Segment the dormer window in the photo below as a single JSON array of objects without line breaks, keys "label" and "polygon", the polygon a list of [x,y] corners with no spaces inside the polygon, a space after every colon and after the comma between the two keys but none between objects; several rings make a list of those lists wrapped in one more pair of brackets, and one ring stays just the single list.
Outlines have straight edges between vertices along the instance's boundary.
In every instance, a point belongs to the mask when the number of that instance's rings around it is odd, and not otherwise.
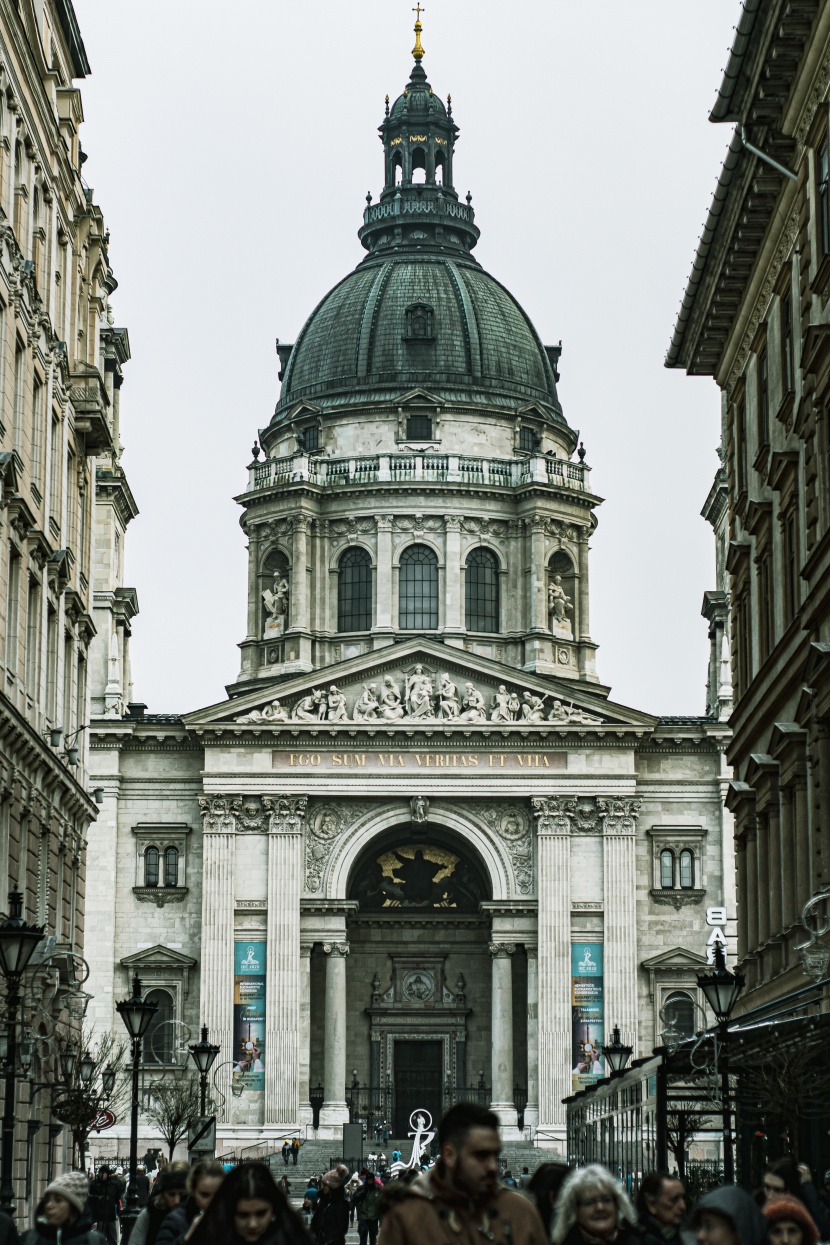
[{"label": "dormer window", "polygon": [[405,326],[404,341],[430,341],[434,338],[433,324],[434,310],[429,304],[417,303],[407,308],[405,314]]},{"label": "dormer window", "polygon": [[433,439],[433,433],[432,420],[430,416],[423,414],[416,414],[407,416],[406,429],[406,439],[416,441],[428,441]]}]

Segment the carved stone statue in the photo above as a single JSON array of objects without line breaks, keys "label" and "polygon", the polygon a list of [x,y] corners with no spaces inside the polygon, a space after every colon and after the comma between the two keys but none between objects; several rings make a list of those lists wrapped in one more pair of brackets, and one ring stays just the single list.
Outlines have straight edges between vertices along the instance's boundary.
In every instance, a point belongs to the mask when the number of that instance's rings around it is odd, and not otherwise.
[{"label": "carved stone statue", "polygon": [[403,706],[400,686],[391,675],[386,675],[383,680],[384,686],[380,699],[381,713],[384,719],[390,721],[397,720],[403,717],[405,711]]},{"label": "carved stone statue", "polygon": [[424,824],[428,821],[429,804],[428,800],[422,796],[415,796],[410,800],[411,820],[414,824]]},{"label": "carved stone statue", "polygon": [[460,703],[457,686],[452,681],[448,673],[444,672],[440,675],[439,698],[439,712],[438,716],[442,719],[454,719],[458,717],[460,712]]},{"label": "carved stone statue", "polygon": [[544,699],[525,690],[523,694],[523,703],[521,707],[521,716],[523,721],[536,722],[542,722],[544,718]]},{"label": "carved stone statue", "polygon": [[348,717],[346,699],[343,693],[339,692],[335,684],[333,684],[329,687],[326,699],[327,713],[327,720],[332,722],[348,721]]},{"label": "carved stone statue", "polygon": [[504,685],[499,685],[497,692],[493,694],[492,703],[492,711],[490,715],[491,722],[509,722],[512,720],[509,707],[510,696]]},{"label": "carved stone statue", "polygon": [[375,721],[379,719],[380,713],[380,705],[376,697],[376,684],[363,685],[363,690],[354,707],[353,716],[353,721]]},{"label": "carved stone statue", "polygon": [[317,689],[313,689],[311,693],[301,699],[294,707],[292,714],[294,720],[310,722],[318,722],[324,719],[327,707],[325,694]]},{"label": "carved stone statue", "polygon": [[278,722],[279,723],[289,722],[288,713],[281,705],[279,699],[275,699],[260,710],[254,708],[247,714],[235,719],[238,724]]},{"label": "carved stone statue", "polygon": [[548,610],[551,622],[551,630],[571,634],[571,625],[567,615],[573,612],[573,606],[570,598],[562,586],[561,575],[555,574],[548,588]]},{"label": "carved stone statue", "polygon": [[601,724],[602,718],[591,715],[576,707],[571,703],[565,706],[560,700],[556,699],[548,716],[549,721],[565,724],[596,725]]},{"label": "carved stone statue", "polygon": [[471,682],[466,682],[465,687],[465,693],[462,703],[462,710],[458,720],[472,722],[485,722],[487,717],[484,698]]},{"label": "carved stone statue", "polygon": [[423,671],[423,667],[419,663],[411,675],[407,675],[405,684],[407,713],[410,718],[433,718],[432,700],[434,693],[433,680]]},{"label": "carved stone statue", "polygon": [[285,622],[288,611],[289,585],[287,577],[276,575],[273,590],[267,589],[263,592],[262,597],[267,613],[265,628],[266,635],[273,634],[277,632],[281,634],[284,629]]}]

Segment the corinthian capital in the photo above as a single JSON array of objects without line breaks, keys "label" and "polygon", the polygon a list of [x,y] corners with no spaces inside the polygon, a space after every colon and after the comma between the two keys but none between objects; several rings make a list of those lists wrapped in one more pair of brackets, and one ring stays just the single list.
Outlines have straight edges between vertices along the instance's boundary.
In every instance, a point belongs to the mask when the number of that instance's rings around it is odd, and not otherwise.
[{"label": "corinthian capital", "polygon": [[298,834],[302,832],[305,822],[308,800],[308,796],[264,796],[262,803],[269,816],[269,834]]},{"label": "corinthian capital", "polygon": [[231,834],[236,832],[236,814],[240,802],[239,797],[230,795],[214,795],[199,798],[199,805],[202,818],[204,834]]},{"label": "corinthian capital", "polygon": [[606,835],[635,835],[642,801],[638,799],[633,800],[610,798],[597,798],[597,805],[598,817],[602,820],[603,830]]},{"label": "corinthian capital", "polygon": [[548,835],[570,835],[572,826],[572,818],[575,808],[575,801],[571,798],[556,796],[549,797],[534,797],[531,801],[533,816],[536,823],[537,834],[541,836]]}]

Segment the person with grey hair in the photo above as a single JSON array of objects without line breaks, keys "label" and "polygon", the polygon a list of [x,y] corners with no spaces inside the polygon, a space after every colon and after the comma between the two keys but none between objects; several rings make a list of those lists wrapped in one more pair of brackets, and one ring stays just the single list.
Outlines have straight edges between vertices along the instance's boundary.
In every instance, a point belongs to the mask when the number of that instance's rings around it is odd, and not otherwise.
[{"label": "person with grey hair", "polygon": [[601,1165],[591,1165],[573,1170],[563,1181],[555,1207],[551,1237],[553,1245],[612,1245],[642,1245],[643,1235],[638,1223],[637,1216],[628,1196],[618,1181]]}]

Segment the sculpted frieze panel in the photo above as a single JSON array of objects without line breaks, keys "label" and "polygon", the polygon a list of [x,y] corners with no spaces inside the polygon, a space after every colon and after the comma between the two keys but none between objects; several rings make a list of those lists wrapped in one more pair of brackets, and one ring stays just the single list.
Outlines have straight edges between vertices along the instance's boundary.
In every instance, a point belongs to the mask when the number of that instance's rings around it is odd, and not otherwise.
[{"label": "sculpted frieze panel", "polygon": [[483,690],[471,681],[457,681],[449,672],[419,664],[383,675],[382,679],[357,685],[330,685],[303,690],[290,705],[276,698],[234,719],[239,724],[282,724],[289,721],[313,724],[357,722],[391,726],[416,722],[439,722],[444,725],[485,724],[530,726],[546,722],[562,725],[601,725],[604,719],[556,696],[503,684]]}]

